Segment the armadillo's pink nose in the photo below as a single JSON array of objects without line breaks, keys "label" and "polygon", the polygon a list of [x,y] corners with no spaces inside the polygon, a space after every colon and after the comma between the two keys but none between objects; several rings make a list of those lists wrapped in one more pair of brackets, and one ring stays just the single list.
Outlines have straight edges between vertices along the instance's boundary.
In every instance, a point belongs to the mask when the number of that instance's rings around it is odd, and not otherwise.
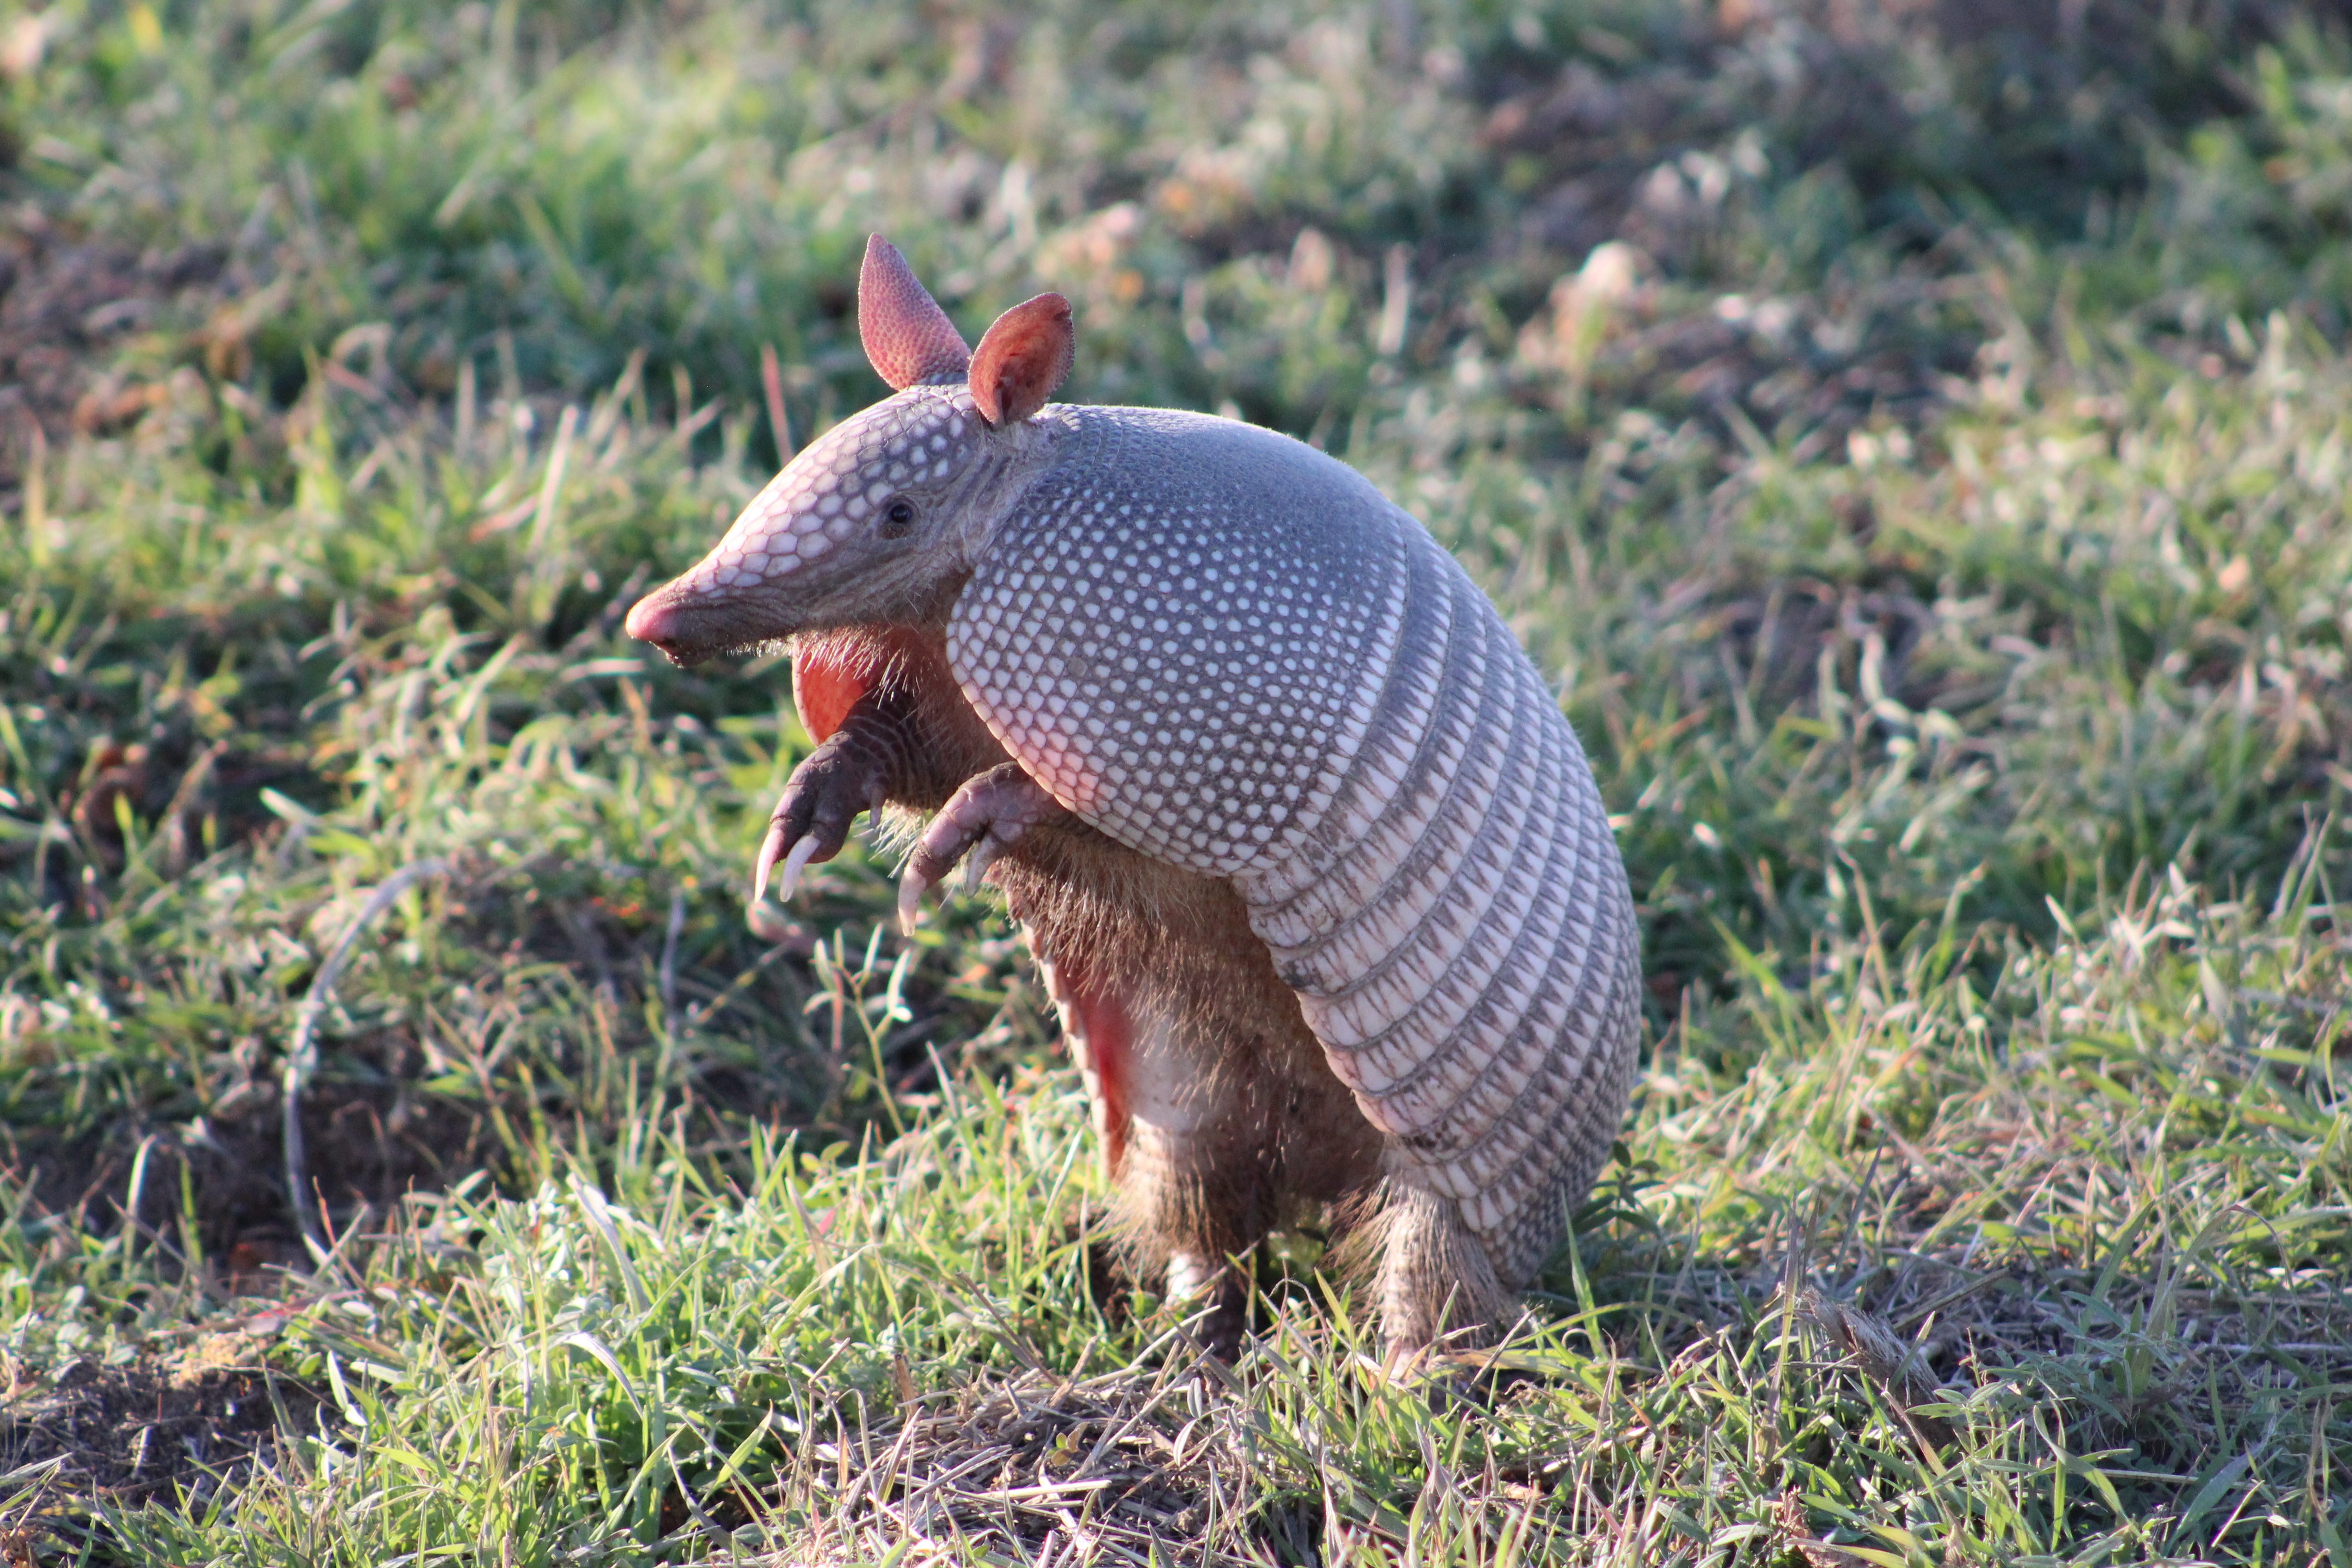
[{"label": "armadillo's pink nose", "polygon": [[677,607],[663,594],[657,593],[638,601],[629,611],[625,623],[625,630],[629,637],[665,647],[676,639]]},{"label": "armadillo's pink nose", "polygon": [[674,583],[637,602],[627,615],[624,627],[630,637],[656,645],[674,663],[682,667],[699,663],[729,642],[723,635],[714,639],[711,610],[702,596],[691,592],[680,593],[680,584]]}]

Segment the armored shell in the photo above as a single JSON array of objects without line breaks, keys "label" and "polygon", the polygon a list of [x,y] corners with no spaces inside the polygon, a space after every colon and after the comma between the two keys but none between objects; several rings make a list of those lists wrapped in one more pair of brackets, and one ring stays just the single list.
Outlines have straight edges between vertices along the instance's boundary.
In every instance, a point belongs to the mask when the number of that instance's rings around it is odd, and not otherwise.
[{"label": "armored shell", "polygon": [[967,698],[1020,763],[1080,818],[1142,855],[1233,881],[1338,1077],[1391,1142],[1393,1175],[1452,1200],[1506,1283],[1525,1282],[1606,1158],[1631,1086],[1638,1024],[1638,940],[1626,879],[1589,766],[1554,698],[1485,597],[1421,525],[1348,467],[1278,434],[1234,422],[1160,410],[1050,405],[1037,418],[1056,427],[1056,459],[986,543],[949,623],[948,658]]}]

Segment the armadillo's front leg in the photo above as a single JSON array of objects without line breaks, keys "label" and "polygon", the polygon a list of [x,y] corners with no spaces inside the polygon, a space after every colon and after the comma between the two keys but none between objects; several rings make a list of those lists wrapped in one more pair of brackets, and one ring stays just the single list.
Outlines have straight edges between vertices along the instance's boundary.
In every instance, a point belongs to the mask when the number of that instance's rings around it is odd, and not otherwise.
[{"label": "armadillo's front leg", "polygon": [[755,860],[754,902],[766,894],[772,872],[782,862],[777,899],[789,899],[803,869],[808,863],[827,861],[839,852],[858,813],[880,808],[897,785],[910,773],[919,756],[919,738],[906,703],[873,690],[857,699],[835,730],[793,773],[772,816],[772,823]]},{"label": "armadillo's front leg", "polygon": [[911,931],[917,922],[921,892],[940,881],[967,852],[966,886],[975,887],[996,855],[1018,842],[1034,826],[1071,814],[1016,763],[1006,763],[967,780],[934,817],[908,859],[899,885],[898,913],[902,930]]}]

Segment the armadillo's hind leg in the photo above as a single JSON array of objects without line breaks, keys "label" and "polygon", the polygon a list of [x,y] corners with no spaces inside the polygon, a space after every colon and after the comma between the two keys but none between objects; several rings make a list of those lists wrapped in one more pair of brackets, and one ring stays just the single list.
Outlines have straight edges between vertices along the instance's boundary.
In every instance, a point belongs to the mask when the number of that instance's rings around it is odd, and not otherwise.
[{"label": "armadillo's hind leg", "polygon": [[[1252,1143],[1245,1132],[1246,1112],[1230,1101],[1186,1104],[1129,1081],[1133,1098],[1118,1177],[1118,1221],[1147,1258],[1155,1254],[1167,1260],[1163,1299],[1181,1315],[1202,1347],[1228,1363],[1239,1356],[1255,1286],[1254,1252],[1269,1227],[1276,1184],[1260,1156],[1272,1141]],[[1135,1079],[1149,1079],[1155,1065],[1139,1052]]]},{"label": "armadillo's hind leg", "polygon": [[1041,823],[1069,815],[1058,802],[1016,763],[1006,763],[967,780],[934,817],[909,858],[901,879],[898,909],[902,928],[911,930],[917,920],[920,895],[945,877],[959,859],[966,858],[966,886],[976,887],[992,859]]},{"label": "armadillo's hind leg", "polygon": [[1276,1097],[1250,1093],[1248,1056],[1229,1061],[1219,1047],[1223,1033],[1188,1027],[1163,994],[1121,984],[1116,966],[1082,949],[1055,957],[1031,929],[1029,936],[1062,1021],[1066,1039],[1084,1076],[1102,1142],[1106,1167],[1118,1194],[1115,1224],[1146,1279],[1165,1267],[1164,1298],[1189,1318],[1209,1309],[1192,1329],[1206,1348],[1229,1362],[1238,1354],[1250,1300],[1251,1272],[1231,1261],[1253,1248],[1268,1228],[1281,1151],[1265,1119]]}]

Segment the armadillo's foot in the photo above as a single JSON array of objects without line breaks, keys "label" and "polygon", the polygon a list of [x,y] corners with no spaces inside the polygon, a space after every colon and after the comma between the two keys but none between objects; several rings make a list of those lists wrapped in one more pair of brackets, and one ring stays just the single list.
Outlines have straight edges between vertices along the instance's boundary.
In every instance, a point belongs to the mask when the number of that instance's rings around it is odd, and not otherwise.
[{"label": "armadillo's foot", "polygon": [[1203,1351],[1228,1364],[1238,1359],[1246,1325],[1249,1285],[1240,1270],[1228,1262],[1213,1266],[1199,1253],[1179,1250],[1170,1257],[1166,1298],[1195,1314],[1190,1327]]},{"label": "armadillo's foot", "polygon": [[908,859],[899,887],[898,913],[902,930],[911,931],[917,922],[921,894],[944,878],[959,859],[966,859],[966,889],[974,888],[998,854],[1019,842],[1031,827],[1067,814],[1066,808],[1015,763],[1007,763],[967,780],[932,819]]},{"label": "armadillo's foot", "polygon": [[1167,1279],[1167,1297],[1173,1301],[1188,1301],[1205,1295],[1225,1271],[1223,1266],[1213,1268],[1201,1254],[1178,1250],[1170,1257]]},{"label": "armadillo's foot", "polygon": [[845,727],[835,731],[794,770],[772,816],[771,826],[755,859],[753,902],[764,897],[779,860],[783,864],[775,896],[781,903],[791,897],[802,871],[810,862],[829,860],[839,851],[858,812],[881,808],[889,775],[888,754],[856,730]]}]

